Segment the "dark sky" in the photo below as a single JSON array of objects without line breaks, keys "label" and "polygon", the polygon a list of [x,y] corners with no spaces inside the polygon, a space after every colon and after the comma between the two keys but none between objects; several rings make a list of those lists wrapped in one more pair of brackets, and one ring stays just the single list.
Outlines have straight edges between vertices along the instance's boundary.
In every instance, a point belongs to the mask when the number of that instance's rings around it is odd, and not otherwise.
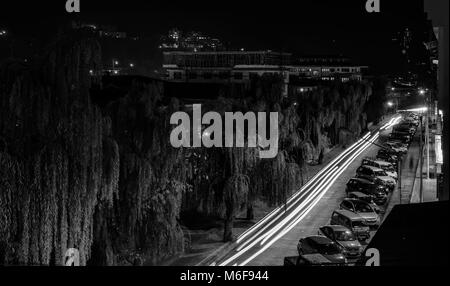
[{"label": "dark sky", "polygon": [[0,9],[0,27],[5,26],[16,34],[28,34],[34,37],[43,37],[47,34],[53,34],[60,24],[74,18],[100,24],[113,24],[123,31],[140,33],[150,36],[165,34],[170,28],[177,27],[183,30],[199,30],[209,35],[217,37],[235,47],[243,47],[247,49],[267,49],[288,51],[297,54],[344,54],[353,58],[359,63],[374,64],[388,63],[399,56],[392,53],[392,37],[394,32],[407,26],[416,25],[423,16],[423,0],[381,0],[381,13],[367,13],[365,9],[366,0],[283,0],[261,1],[250,0],[206,1],[143,1],[127,0],[121,1],[81,0],[81,13],[75,16],[65,13],[65,0],[53,1],[11,1],[3,0]]}]

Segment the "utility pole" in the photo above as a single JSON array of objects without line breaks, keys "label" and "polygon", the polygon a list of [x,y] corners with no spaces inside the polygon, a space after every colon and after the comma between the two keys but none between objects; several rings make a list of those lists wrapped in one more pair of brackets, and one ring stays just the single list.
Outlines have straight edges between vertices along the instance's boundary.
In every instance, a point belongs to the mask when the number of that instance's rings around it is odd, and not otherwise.
[{"label": "utility pole", "polygon": [[399,200],[399,204],[402,204],[402,159],[401,156],[398,162],[398,184]]},{"label": "utility pole", "polygon": [[[431,105],[431,100],[428,100],[427,98],[427,115],[426,117],[425,136],[427,152],[426,157],[427,155],[427,168],[426,166],[427,179],[431,178],[430,177],[430,171],[429,173],[430,165],[430,153],[429,146],[430,148],[429,139],[429,121]],[[430,93],[428,91],[428,97]]]},{"label": "utility pole", "polygon": [[423,201],[423,150],[422,146],[423,134],[423,122],[422,124],[423,118],[423,111],[420,117],[420,131],[419,150],[419,155],[420,173],[420,203],[424,202]]}]

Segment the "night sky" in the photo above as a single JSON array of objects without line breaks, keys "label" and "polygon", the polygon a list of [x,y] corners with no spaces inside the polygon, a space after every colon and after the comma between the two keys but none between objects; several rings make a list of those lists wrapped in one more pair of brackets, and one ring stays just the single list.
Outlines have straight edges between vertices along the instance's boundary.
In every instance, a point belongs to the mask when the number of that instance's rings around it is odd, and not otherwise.
[{"label": "night sky", "polygon": [[[381,69],[392,69],[400,55],[398,48],[392,41],[394,34],[405,27],[417,25],[423,17],[423,5],[421,0],[381,0],[381,13],[367,13],[365,9],[365,0],[306,0],[288,1],[284,0],[270,1],[137,1],[130,0],[122,1],[81,0],[81,13],[75,16],[65,13],[65,0],[57,1],[21,1],[17,4],[2,4],[0,12],[0,27],[6,27],[16,35],[25,35],[43,39],[55,33],[62,23],[66,23],[73,19],[100,24],[109,24],[117,26],[119,30],[131,33],[138,33],[147,37],[157,39],[171,28],[176,27],[186,31],[197,30],[220,39],[232,48],[245,48],[249,50],[269,49],[290,52],[298,55],[309,54],[345,55],[351,58],[357,63],[369,65]],[[31,2],[30,6],[25,6],[23,2]]]}]

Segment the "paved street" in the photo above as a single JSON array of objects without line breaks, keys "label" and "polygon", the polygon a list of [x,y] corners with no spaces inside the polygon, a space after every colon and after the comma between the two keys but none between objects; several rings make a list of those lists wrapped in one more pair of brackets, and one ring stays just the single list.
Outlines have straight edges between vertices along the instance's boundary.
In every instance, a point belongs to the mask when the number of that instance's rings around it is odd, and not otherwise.
[{"label": "paved street", "polygon": [[333,210],[337,209],[341,201],[345,196],[345,186],[349,179],[353,177],[363,158],[367,156],[374,157],[379,148],[368,141],[378,142],[380,136],[385,136],[390,133],[390,129],[380,130],[376,129],[359,141],[347,149],[306,184],[289,202],[287,206],[277,209],[240,236],[231,250],[224,256],[215,261],[210,265],[247,265],[251,266],[276,265],[282,265],[285,256],[295,256],[297,252],[296,248],[299,238],[317,233],[319,227],[328,224]]}]

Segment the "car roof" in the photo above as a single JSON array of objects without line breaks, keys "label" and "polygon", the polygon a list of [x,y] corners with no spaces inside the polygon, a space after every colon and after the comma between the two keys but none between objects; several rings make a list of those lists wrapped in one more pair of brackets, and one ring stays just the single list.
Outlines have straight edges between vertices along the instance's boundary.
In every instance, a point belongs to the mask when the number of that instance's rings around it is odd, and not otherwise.
[{"label": "car roof", "polygon": [[327,225],[322,227],[327,227],[332,229],[334,231],[348,231],[350,230],[346,227],[341,225]]},{"label": "car roof", "polygon": [[356,220],[363,221],[363,218],[359,215],[350,211],[346,210],[344,210],[338,209],[340,210],[336,210],[333,212],[340,214],[349,218],[352,220]]},{"label": "car roof", "polygon": [[363,167],[368,168],[374,171],[384,171],[382,169],[375,167],[367,165],[362,165],[364,166],[360,166]]},{"label": "car roof", "polygon": [[308,261],[313,264],[331,264],[332,262],[324,256],[320,254],[317,253],[313,254],[304,254],[300,256],[302,257]]},{"label": "car roof", "polygon": [[362,160],[365,160],[376,163],[380,165],[384,165],[388,166],[392,164],[391,163],[381,160],[373,159],[369,158],[365,158]]},{"label": "car roof", "polygon": [[364,201],[356,198],[344,198],[343,201],[349,201],[354,202],[367,204],[368,203]]},{"label": "car roof", "polygon": [[351,192],[348,194],[352,194],[358,197],[370,197],[370,196],[361,192]]},{"label": "car roof", "polygon": [[378,160],[374,162],[378,163],[379,165],[383,165],[388,166],[393,165],[391,163],[384,161]]},{"label": "car roof", "polygon": [[366,179],[362,178],[353,178],[349,180],[355,180],[365,184],[370,184],[370,185],[374,184],[374,183]]},{"label": "car roof", "polygon": [[330,239],[324,236],[318,235],[314,236],[310,236],[305,239],[312,241],[313,241],[318,244],[328,244],[332,242]]}]

